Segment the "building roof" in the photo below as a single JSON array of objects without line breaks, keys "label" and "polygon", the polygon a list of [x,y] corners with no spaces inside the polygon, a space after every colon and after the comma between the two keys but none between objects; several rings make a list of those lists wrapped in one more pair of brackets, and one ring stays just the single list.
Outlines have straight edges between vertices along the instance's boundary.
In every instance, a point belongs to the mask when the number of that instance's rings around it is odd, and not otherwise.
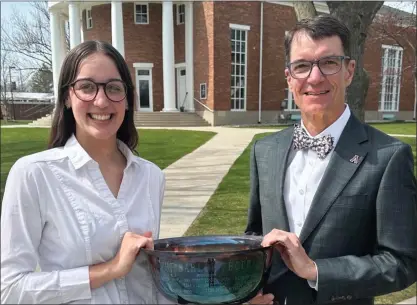
[{"label": "building roof", "polygon": [[[16,100],[50,100],[54,98],[54,97],[53,93],[42,93],[24,92],[13,92],[13,99]],[[5,93],[6,99],[11,99],[11,97],[12,97],[10,92],[7,92]]]}]

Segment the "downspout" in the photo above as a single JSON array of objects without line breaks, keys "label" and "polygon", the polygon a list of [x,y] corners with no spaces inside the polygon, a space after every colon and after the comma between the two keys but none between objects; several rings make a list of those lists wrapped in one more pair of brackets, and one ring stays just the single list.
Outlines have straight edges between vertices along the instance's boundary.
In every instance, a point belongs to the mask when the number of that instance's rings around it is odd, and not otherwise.
[{"label": "downspout", "polygon": [[258,104],[259,108],[258,113],[258,124],[262,123],[261,122],[261,112],[262,91],[262,74],[263,54],[263,5],[263,1],[261,1],[260,18],[260,37],[259,66],[259,93]]}]

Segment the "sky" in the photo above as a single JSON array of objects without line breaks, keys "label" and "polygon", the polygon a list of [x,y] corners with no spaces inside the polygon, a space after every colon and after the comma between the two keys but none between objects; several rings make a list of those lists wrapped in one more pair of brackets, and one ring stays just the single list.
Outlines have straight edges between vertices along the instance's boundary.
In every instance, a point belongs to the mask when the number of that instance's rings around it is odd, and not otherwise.
[{"label": "sky", "polygon": [[25,11],[31,8],[31,4],[30,6],[29,2],[11,1],[3,2],[2,0],[1,5],[1,19],[2,21],[13,12],[13,7],[15,7],[19,9],[19,11]]}]

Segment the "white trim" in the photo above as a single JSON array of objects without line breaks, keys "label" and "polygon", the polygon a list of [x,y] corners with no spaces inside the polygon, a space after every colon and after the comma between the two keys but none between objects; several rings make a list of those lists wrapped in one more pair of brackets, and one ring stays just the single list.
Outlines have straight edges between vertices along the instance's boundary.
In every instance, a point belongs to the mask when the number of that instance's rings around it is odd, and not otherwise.
[{"label": "white trim", "polygon": [[[245,39],[244,41],[239,38],[240,43],[244,42],[245,44],[245,49],[244,53],[241,53],[241,51],[234,51],[240,54],[244,54],[245,56],[245,62],[243,63],[245,67],[244,74],[243,73],[244,78],[244,82],[243,87],[240,83],[240,78],[239,81],[239,87],[236,88],[240,91],[241,87],[242,88],[244,89],[244,97],[240,96],[240,92],[239,91],[239,96],[238,100],[243,99],[243,101],[244,107],[238,109],[232,108],[232,102],[230,107],[231,111],[246,111],[247,107],[247,79],[248,73],[247,75],[248,55],[248,45],[249,37],[248,39],[249,31],[249,30],[238,28],[231,27],[230,29],[233,31],[245,32]],[[239,70],[239,74],[234,73],[235,78],[237,74],[239,77],[242,76],[241,61],[239,61],[239,66],[235,66],[235,68],[240,66]],[[231,102],[233,101],[231,95],[229,101]],[[236,87],[236,77],[234,86]],[[232,66],[233,66],[234,62],[231,62]],[[235,103],[233,103],[233,107],[235,107]],[[235,36],[235,40],[237,40],[236,38]]]},{"label": "white trim", "polygon": [[[186,85],[187,77],[187,70],[185,65],[183,66],[176,67],[176,78],[177,104],[177,109],[180,109],[181,106],[184,101],[184,99],[180,99],[180,78],[183,77],[184,77],[185,81],[185,94],[187,94],[187,83]],[[186,74],[185,77],[180,75],[180,71],[181,71],[184,69]],[[188,110],[188,106],[185,99],[184,108]]]},{"label": "white trim", "polygon": [[[151,112],[153,112],[153,74],[152,72],[153,68],[153,64],[147,63],[135,63],[133,64],[135,71],[135,82],[136,92],[137,102],[136,111]],[[149,108],[140,108],[139,91],[140,93],[139,81],[141,80],[148,80],[149,84]],[[149,75],[138,76],[138,70],[149,70]]]},{"label": "white trim", "polygon": [[186,63],[184,62],[180,63],[178,63],[173,66],[176,68],[186,68]]},{"label": "white trim", "polygon": [[194,51],[193,32],[194,34],[193,27],[194,20],[193,17],[194,8],[193,10],[193,2],[187,2],[185,8],[185,60],[187,68],[187,82],[186,80],[188,96],[187,94],[188,102],[188,108],[190,112],[195,112],[194,99]]},{"label": "white trim", "polygon": [[[149,5],[149,3],[138,2],[134,2],[134,17],[134,24],[141,25],[145,25],[150,23]],[[136,6],[138,5],[143,5],[147,7],[146,11],[147,21],[146,23],[141,22],[137,22],[136,19]]]},{"label": "white trim", "polygon": [[235,24],[230,23],[229,26],[229,28],[237,30],[243,30],[248,31],[250,30],[250,26],[249,25],[245,25]]},{"label": "white trim", "polygon": [[[200,83],[200,92],[199,90],[200,96],[200,100],[206,100],[207,98],[207,83]],[[204,93],[205,91],[205,97],[202,97],[201,93],[202,91],[202,86],[206,87],[205,88]]]},{"label": "white trim", "polygon": [[384,49],[388,49],[399,50],[403,50],[403,48],[399,46],[395,45],[389,45],[383,44],[380,46]]},{"label": "white trim", "polygon": [[260,29],[259,50],[259,69],[258,90],[258,123],[261,123],[262,97],[262,92],[263,64],[263,40],[264,20],[264,3],[265,2],[261,1],[260,16]]},{"label": "white trim", "polygon": [[154,64],[152,63],[133,63],[133,67],[135,68],[146,69],[150,69],[154,67]]},{"label": "white trim", "polygon": [[[185,20],[186,8],[184,3],[176,3],[176,25],[185,24]],[[184,7],[184,11],[183,13],[184,17],[184,21],[182,22],[180,22],[180,17],[179,6],[180,6],[183,5]]]},{"label": "white trim", "polygon": [[[91,6],[90,8],[87,8],[86,11],[86,29],[90,29],[93,28],[92,10]],[[91,20],[91,27],[89,24],[89,20]],[[90,17],[88,17],[88,12],[90,12]]]},{"label": "white trim", "polygon": [[247,71],[248,61],[248,46],[249,40],[248,38],[250,27],[249,28],[246,32],[245,39],[245,83],[244,88],[245,92],[244,99],[244,108],[240,110],[246,111],[247,107],[247,92],[248,88],[247,83],[248,75]]},{"label": "white trim", "polygon": [[[402,60],[404,51],[402,47],[397,46],[393,45],[389,45],[381,44],[382,52],[382,59],[383,59],[381,68],[382,72],[381,91],[378,107],[378,112],[398,112],[399,110],[400,96],[401,82]],[[387,81],[388,76],[392,81],[392,87],[387,89],[392,89],[388,93],[391,97],[391,101],[386,102],[392,106],[386,109],[385,104]],[[395,51],[394,66],[392,67],[388,66],[389,64],[388,53],[391,49]],[[388,68],[392,68],[398,71],[399,73],[393,75],[391,74],[386,74],[385,71]],[[401,57],[399,57],[401,53]]]}]

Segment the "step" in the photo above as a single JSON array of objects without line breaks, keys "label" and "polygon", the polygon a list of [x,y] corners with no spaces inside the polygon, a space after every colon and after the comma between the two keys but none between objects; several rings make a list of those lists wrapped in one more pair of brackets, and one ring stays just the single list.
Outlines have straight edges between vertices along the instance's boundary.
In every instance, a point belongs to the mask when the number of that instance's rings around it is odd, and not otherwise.
[{"label": "step", "polygon": [[[142,126],[165,127],[190,126],[210,126],[210,124],[195,113],[184,113],[180,112],[174,113],[163,112],[145,113],[139,113],[135,112],[134,118],[135,126]],[[52,123],[52,118],[49,114],[46,116],[38,119],[28,124],[28,125],[33,126],[50,126]]]}]

